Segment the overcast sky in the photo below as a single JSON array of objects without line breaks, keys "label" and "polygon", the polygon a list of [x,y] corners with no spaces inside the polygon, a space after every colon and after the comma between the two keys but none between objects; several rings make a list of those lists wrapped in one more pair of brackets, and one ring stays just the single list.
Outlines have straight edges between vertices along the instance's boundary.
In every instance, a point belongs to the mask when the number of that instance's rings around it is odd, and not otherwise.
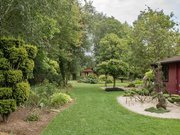
[{"label": "overcast sky", "polygon": [[146,8],[145,4],[153,9],[159,9],[159,10],[163,9],[165,13],[166,14],[170,14],[172,11],[175,15],[175,18],[176,22],[180,22],[180,0],[92,0],[93,2],[93,6],[96,7],[96,10],[104,13],[109,16],[113,16],[120,21],[123,22],[127,21],[131,25],[133,21],[137,19],[137,16],[141,13],[139,12],[143,10]]}]

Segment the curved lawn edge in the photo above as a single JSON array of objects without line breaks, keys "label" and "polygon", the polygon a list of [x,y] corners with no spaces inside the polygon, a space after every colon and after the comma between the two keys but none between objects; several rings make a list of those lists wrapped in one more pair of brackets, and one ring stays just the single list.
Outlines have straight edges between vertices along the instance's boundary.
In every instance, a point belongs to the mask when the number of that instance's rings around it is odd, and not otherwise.
[{"label": "curved lawn edge", "polygon": [[180,120],[173,120],[161,119],[147,116],[138,114],[131,111],[120,105],[117,101],[117,96],[123,95],[123,92],[106,92],[101,89],[100,84],[94,85],[81,83],[80,85],[79,83],[75,85],[74,89],[71,93],[76,100],[76,103],[72,106],[56,116],[43,131],[40,135],[122,135],[126,134],[131,135],[161,135],[159,134],[167,135],[171,134],[172,135],[179,135],[180,129]]},{"label": "curved lawn edge", "polygon": [[180,118],[180,107],[177,106],[177,110],[176,108],[175,112],[169,111],[171,112],[163,113],[153,113],[145,111],[145,109],[150,108],[148,107],[153,107],[154,105],[150,103],[148,104],[143,104],[132,102],[130,104],[130,100],[128,104],[128,101],[127,101],[129,97],[117,96],[119,97],[115,97],[117,98],[117,102],[124,108],[129,111],[134,113],[137,114],[144,116],[155,118],[164,119],[170,119],[179,120]]}]

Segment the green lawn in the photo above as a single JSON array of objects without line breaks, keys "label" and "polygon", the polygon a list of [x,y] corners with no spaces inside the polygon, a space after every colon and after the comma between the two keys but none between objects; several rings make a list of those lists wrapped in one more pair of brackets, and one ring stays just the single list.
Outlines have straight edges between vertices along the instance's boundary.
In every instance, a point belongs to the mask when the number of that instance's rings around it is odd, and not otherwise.
[{"label": "green lawn", "polygon": [[118,104],[115,98],[123,93],[117,92],[108,93],[100,89],[100,85],[81,84],[73,84],[76,86],[72,92],[72,96],[76,99],[76,103],[72,106],[63,112],[58,115],[48,126],[42,133],[42,135],[180,135],[180,120],[175,120],[161,119],[149,117],[144,116],[136,114],[127,110]]}]

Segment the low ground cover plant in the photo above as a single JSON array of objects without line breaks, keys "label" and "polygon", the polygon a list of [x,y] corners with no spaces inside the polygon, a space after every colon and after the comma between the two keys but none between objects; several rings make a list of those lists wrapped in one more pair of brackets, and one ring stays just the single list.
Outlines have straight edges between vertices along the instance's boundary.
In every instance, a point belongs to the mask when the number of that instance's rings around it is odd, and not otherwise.
[{"label": "low ground cover plant", "polygon": [[150,108],[145,109],[145,111],[153,113],[166,113],[170,111],[163,108],[159,107],[161,108],[150,107]]}]

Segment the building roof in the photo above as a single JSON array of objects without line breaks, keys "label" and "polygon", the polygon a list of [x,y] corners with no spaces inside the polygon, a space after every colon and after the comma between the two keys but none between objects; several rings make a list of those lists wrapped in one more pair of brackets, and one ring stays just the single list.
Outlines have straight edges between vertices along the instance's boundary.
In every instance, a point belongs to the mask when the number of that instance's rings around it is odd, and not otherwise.
[{"label": "building roof", "polygon": [[158,63],[165,64],[171,63],[180,62],[180,56],[173,56],[175,57],[167,58],[165,59],[158,62]]},{"label": "building roof", "polygon": [[93,69],[91,68],[86,68],[86,70],[85,68],[83,72],[85,73],[89,73],[93,72]]}]

